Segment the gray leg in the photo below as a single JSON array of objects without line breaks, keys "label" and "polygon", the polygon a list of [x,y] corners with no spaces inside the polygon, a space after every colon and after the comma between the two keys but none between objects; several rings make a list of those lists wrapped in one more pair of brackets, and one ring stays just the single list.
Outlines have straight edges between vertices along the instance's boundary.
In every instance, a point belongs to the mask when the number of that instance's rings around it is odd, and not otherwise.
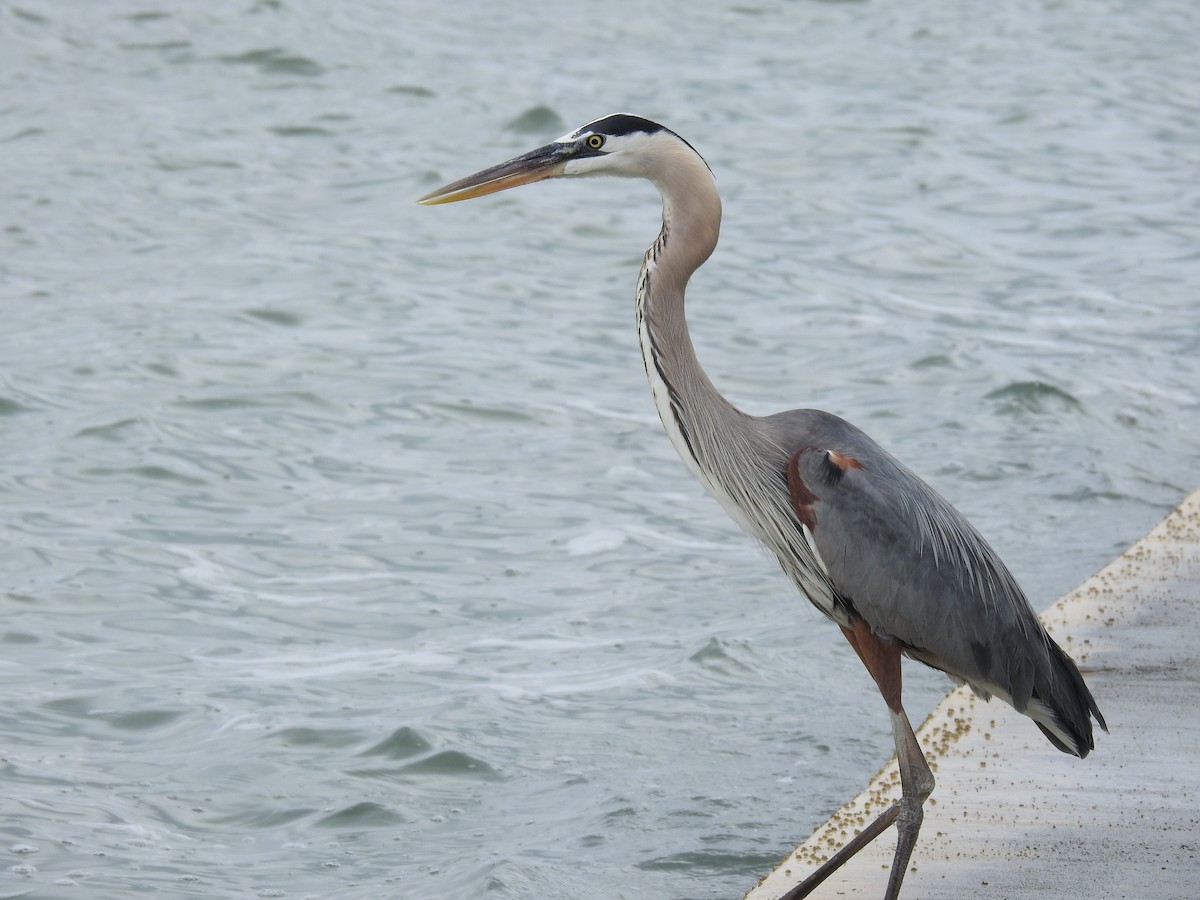
[{"label": "gray leg", "polygon": [[900,809],[897,821],[897,843],[884,900],[897,900],[923,819],[923,804],[934,788],[935,780],[904,711],[901,707],[897,712],[889,709],[902,785],[902,796],[897,805]]},{"label": "gray leg", "polygon": [[923,804],[934,788],[934,778],[921,750],[902,707],[898,712],[889,710],[902,784],[902,797],[859,834],[852,839],[800,884],[782,896],[779,900],[799,900],[806,897],[828,877],[893,823],[897,823],[897,843],[884,900],[896,900],[914,848],[923,817]]},{"label": "gray leg", "polygon": [[782,896],[779,900],[801,900],[806,897],[828,877],[897,820],[901,810],[900,803],[896,802],[865,829],[847,843],[813,872],[805,880]]}]

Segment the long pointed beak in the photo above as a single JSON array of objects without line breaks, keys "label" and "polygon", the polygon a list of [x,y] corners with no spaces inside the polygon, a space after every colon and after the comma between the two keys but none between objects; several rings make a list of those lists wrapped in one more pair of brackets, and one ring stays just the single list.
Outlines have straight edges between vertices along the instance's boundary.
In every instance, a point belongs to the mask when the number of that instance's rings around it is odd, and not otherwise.
[{"label": "long pointed beak", "polygon": [[417,202],[424,205],[439,205],[473,198],[560,175],[570,154],[570,145],[552,143],[439,188],[420,198]]}]

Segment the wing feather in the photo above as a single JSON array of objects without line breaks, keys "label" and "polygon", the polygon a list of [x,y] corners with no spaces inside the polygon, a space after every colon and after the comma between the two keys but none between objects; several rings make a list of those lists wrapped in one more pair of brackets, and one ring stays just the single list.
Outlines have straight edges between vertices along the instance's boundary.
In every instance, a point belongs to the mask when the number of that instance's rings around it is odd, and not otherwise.
[{"label": "wing feather", "polygon": [[964,681],[984,698],[994,694],[1035,719],[1057,745],[1083,756],[1092,746],[1090,715],[1104,723],[1075,665],[1049,637],[1015,578],[977,530],[946,500],[859,430],[833,415],[803,410],[784,415],[792,452],[788,463],[789,489],[794,499],[800,487],[810,495],[806,509],[797,513],[834,589],[852,612],[865,620],[876,632],[902,642],[906,654]]}]

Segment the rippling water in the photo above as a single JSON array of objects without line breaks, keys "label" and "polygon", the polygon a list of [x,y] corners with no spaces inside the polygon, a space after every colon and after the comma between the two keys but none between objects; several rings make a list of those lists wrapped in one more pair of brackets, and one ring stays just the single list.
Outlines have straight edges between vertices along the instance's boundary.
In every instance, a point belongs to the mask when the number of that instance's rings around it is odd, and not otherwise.
[{"label": "rippling water", "polygon": [[[735,897],[876,769],[891,750],[883,708],[853,655],[687,476],[660,431],[641,371],[631,317],[636,262],[657,228],[657,199],[646,185],[617,181],[546,186],[447,209],[418,209],[411,200],[437,184],[527,149],[597,115],[625,108],[664,121],[692,140],[715,170],[727,204],[723,244],[690,293],[695,341],[716,382],[751,412],[814,404],[848,416],[896,452],[972,517],[1043,607],[1137,537],[1200,481],[1200,365],[1197,8],[1192,2],[838,3],[536,5],[284,2],[22,2],[0,8],[0,497],[2,524],[0,895],[347,897]],[[927,709],[946,686],[934,673],[910,672],[910,707]]]}]

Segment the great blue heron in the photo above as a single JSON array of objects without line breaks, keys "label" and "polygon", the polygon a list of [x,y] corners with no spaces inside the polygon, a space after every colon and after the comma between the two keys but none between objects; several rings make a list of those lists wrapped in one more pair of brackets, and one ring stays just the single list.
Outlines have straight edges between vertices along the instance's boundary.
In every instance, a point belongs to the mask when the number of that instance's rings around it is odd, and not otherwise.
[{"label": "great blue heron", "polygon": [[742,413],[718,392],[699,363],[684,319],[684,289],[691,275],[708,259],[718,240],[722,206],[710,168],[692,146],[668,128],[634,115],[618,114],[597,119],[540,148],[435,190],[418,201],[424,204],[450,203],[553,177],[609,175],[649,179],[663,195],[663,225],[642,263],[636,291],[637,330],[651,391],[666,433],[685,464],[742,528],[765,544],[803,594],[839,627],[875,681],[888,707],[902,783],[902,797],[869,827],[785,896],[790,900],[803,897],[860,848],[896,821],[898,836],[885,899],[897,898],[934,781],[901,703],[901,655],[915,659],[968,684],[981,698],[999,697],[1032,719],[1057,749],[1084,758],[1093,747],[1092,718],[1105,730],[1104,719],[1073,661],[1047,634],[1018,584],[990,546],[956,509],[859,429],[831,413],[803,408],[760,418]]}]

